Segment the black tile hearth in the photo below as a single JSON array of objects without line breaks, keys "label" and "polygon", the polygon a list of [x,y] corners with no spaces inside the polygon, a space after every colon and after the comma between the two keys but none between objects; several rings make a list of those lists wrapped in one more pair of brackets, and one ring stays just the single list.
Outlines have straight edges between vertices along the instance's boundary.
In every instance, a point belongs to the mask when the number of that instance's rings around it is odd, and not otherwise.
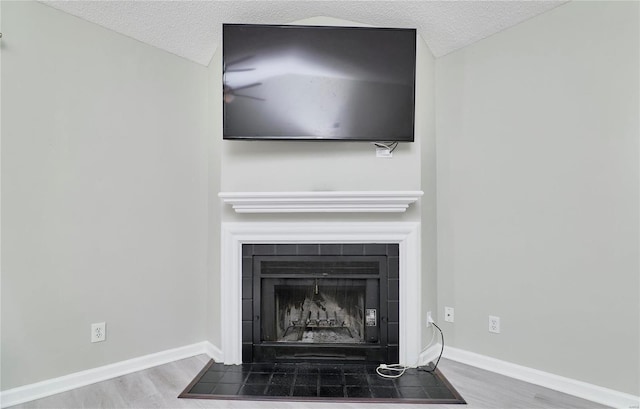
[{"label": "black tile hearth", "polygon": [[392,379],[383,378],[376,373],[376,365],[332,362],[328,363],[250,363],[239,365],[224,365],[211,360],[179,397],[184,398],[242,400],[350,401],[361,402],[405,402],[427,404],[431,403],[448,404],[465,404],[464,400],[439,371],[431,372],[424,371],[425,368],[409,369],[400,378]]}]

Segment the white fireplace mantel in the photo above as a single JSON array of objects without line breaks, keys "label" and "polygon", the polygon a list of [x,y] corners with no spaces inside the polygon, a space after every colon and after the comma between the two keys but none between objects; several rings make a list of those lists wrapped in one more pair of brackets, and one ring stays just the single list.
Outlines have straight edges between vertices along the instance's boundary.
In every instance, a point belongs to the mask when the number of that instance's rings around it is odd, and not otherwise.
[{"label": "white fireplace mantel", "polygon": [[423,195],[423,191],[313,191],[311,192],[220,192],[219,196],[225,203],[230,204],[236,213],[351,213],[355,212],[360,213],[364,212],[381,213],[396,213],[405,212],[410,205],[418,200]]},{"label": "white fireplace mantel", "polygon": [[221,282],[220,307],[222,355],[224,364],[241,364],[242,357],[242,244],[271,244],[304,243],[308,244],[337,243],[399,243],[399,277],[400,281],[399,296],[400,301],[399,308],[400,317],[399,363],[407,365],[415,365],[419,360],[421,339],[421,291],[420,222],[360,222],[340,223],[334,222],[322,223],[300,222],[226,222],[221,224]]}]

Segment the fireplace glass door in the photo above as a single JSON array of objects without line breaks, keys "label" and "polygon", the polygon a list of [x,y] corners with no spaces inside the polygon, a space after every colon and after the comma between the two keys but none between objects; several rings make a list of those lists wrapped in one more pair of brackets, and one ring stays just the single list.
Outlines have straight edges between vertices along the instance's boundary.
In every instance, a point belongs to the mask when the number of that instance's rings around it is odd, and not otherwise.
[{"label": "fireplace glass door", "polygon": [[263,279],[262,290],[262,312],[267,314],[272,313],[272,317],[262,316],[262,341],[273,342],[348,344],[364,343],[367,335],[366,325],[376,326],[377,322],[372,316],[373,309],[369,309],[369,319],[368,323],[365,309],[367,289],[374,294],[378,293],[377,288],[378,280],[357,279],[295,278]]}]

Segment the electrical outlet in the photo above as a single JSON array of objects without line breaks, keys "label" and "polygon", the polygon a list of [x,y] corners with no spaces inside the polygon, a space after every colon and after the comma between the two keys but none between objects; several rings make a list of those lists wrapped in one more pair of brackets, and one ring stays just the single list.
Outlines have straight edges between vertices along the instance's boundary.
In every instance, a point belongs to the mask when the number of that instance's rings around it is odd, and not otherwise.
[{"label": "electrical outlet", "polygon": [[392,158],[393,156],[393,154],[390,149],[386,148],[378,147],[376,149],[376,157],[381,158]]},{"label": "electrical outlet", "polygon": [[454,321],[454,308],[450,307],[444,307],[444,318],[446,322],[450,322],[453,323]]},{"label": "electrical outlet", "polygon": [[102,323],[97,323],[91,324],[91,342],[93,343],[98,342],[102,342],[106,340],[106,323],[104,322],[100,322]]},{"label": "electrical outlet", "polygon": [[489,332],[494,333],[500,333],[500,317],[494,316],[489,316]]},{"label": "electrical outlet", "polygon": [[432,316],[432,312],[430,311],[427,312],[426,327],[430,327],[432,322],[434,322]]}]

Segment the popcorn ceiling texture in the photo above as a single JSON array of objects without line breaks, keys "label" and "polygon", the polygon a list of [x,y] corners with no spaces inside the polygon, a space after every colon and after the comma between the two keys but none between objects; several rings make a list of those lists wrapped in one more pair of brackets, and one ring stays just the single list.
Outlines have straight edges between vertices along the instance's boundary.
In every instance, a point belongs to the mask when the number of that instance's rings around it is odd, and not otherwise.
[{"label": "popcorn ceiling texture", "polygon": [[208,65],[216,49],[221,42],[221,24],[226,23],[288,24],[299,20],[320,16],[335,18],[373,26],[416,28],[436,58],[470,44],[560,5],[566,1],[52,1],[42,0],[45,4],[203,65]]}]

